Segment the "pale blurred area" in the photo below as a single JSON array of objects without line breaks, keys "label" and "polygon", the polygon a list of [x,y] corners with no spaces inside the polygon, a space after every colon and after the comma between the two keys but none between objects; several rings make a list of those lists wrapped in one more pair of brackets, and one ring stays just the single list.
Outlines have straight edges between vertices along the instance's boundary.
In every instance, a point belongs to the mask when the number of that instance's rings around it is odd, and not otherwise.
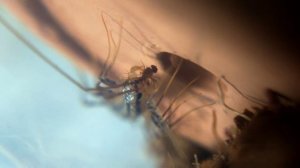
[{"label": "pale blurred area", "polygon": [[[132,122],[119,117],[113,109],[104,103],[94,108],[86,106],[80,101],[82,94],[79,89],[64,78],[43,62],[30,50],[6,29],[0,25],[0,76],[1,80],[0,89],[0,168],[31,168],[35,167],[44,168],[77,168],[87,167],[91,168],[106,167],[125,168],[123,167],[136,168],[142,167],[151,168],[157,167],[157,164],[147,150],[148,147],[142,120]],[[60,66],[75,78],[77,74],[74,66],[61,55],[32,34],[5,9],[1,5],[0,13],[1,17],[7,20],[30,41]],[[104,101],[100,98],[99,102]]]},{"label": "pale blurred area", "polygon": [[[164,77],[167,68],[177,66],[172,60],[164,66],[155,54],[159,52],[169,52],[191,61],[186,63],[171,90],[171,94],[166,97],[174,97],[176,92],[186,85],[196,75],[201,73],[201,79],[198,84],[200,89],[195,92],[191,91],[185,95],[189,101],[186,106],[194,107],[204,102],[203,100],[217,99],[216,90],[216,79],[223,75],[238,88],[245,93],[266,101],[265,89],[270,88],[297,100],[300,98],[299,91],[299,37],[297,33],[299,26],[296,20],[296,14],[291,4],[274,1],[270,3],[259,1],[252,1],[242,2],[233,0],[225,2],[208,2],[192,0],[188,1],[176,0],[133,0],[129,1],[115,0],[66,0],[62,1],[45,0],[41,1],[37,0],[2,0],[3,4],[37,34],[63,53],[72,62],[97,75],[102,69],[96,62],[103,63],[108,53],[107,35],[101,17],[101,12],[105,13],[105,22],[111,30],[111,34],[116,41],[122,39],[121,48],[118,57],[110,75],[119,80],[125,79],[128,71],[132,66],[144,64],[148,66],[154,64],[159,66],[159,74]],[[189,116],[186,123],[176,129],[183,135],[212,149],[216,146],[216,141],[211,132],[211,110]],[[232,125],[233,114],[226,114],[221,111],[218,115],[218,129],[221,137],[224,138],[224,129]],[[244,101],[241,96],[232,94],[229,98],[234,105]],[[166,108],[169,102],[162,103],[162,109]],[[124,32],[120,38],[121,24]],[[196,97],[200,91],[202,97]],[[237,105],[241,111],[241,106]],[[202,67],[193,67],[197,65]]]}]

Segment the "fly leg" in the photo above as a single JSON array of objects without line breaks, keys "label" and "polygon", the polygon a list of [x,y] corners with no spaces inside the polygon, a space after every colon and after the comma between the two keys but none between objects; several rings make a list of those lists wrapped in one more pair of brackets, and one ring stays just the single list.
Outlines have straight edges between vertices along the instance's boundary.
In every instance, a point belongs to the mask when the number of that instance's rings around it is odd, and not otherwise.
[{"label": "fly leg", "polygon": [[53,62],[49,59],[36,47],[25,38],[12,26],[0,16],[0,21],[5,28],[6,28],[17,38],[26,46],[33,52],[41,59],[49,65],[59,73],[66,78],[75,85],[82,90],[88,92],[92,92],[98,89],[94,88],[87,88],[73,78],[64,71]]},{"label": "fly leg", "polygon": [[[100,96],[105,93],[111,95],[113,94],[113,91],[111,90],[106,90],[102,92],[94,92],[92,93],[88,92],[80,91],[80,97],[81,101],[84,105],[92,107],[101,105],[103,104],[102,99],[99,99],[99,95]],[[81,83],[85,88],[89,88],[90,87],[89,80],[87,77],[87,74],[84,74],[82,71],[78,70],[77,69],[78,73],[79,79]]]},{"label": "fly leg", "polygon": [[224,76],[222,76],[218,79],[217,84],[218,92],[220,99],[220,101],[219,101],[223,106],[225,109],[237,114],[238,115],[249,121],[251,120],[248,116],[242,113],[242,112],[235,109],[229,106],[225,101],[225,94],[223,90],[222,84],[222,81],[224,81],[228,84],[243,97],[249,101],[258,105],[262,106],[266,105],[266,103],[258,99],[251,96],[249,96],[245,94],[241,91],[233,84],[227,80]]},{"label": "fly leg", "polygon": [[[134,48],[141,52],[142,54],[151,57],[149,58],[154,58],[155,52],[156,54],[159,50],[159,49],[158,45],[155,44],[148,38],[146,36],[138,26],[134,23],[130,21],[129,20],[129,25],[134,29],[136,33],[138,33],[140,38],[138,38],[131,32],[125,28],[124,27],[124,31],[132,40],[125,38],[124,40]],[[110,20],[114,22],[120,26],[122,26],[119,21],[118,21],[109,14],[103,11],[102,14],[110,18]],[[139,45],[133,44],[132,39],[133,40]]]},{"label": "fly leg", "polygon": [[[103,94],[105,98],[112,98],[123,94],[123,92],[119,92],[107,94],[109,93],[111,89],[118,88],[124,86],[124,84],[123,83],[119,84],[114,84],[107,82],[105,83],[109,85],[108,87],[92,87],[90,88],[85,86],[76,80],[58,66],[53,62],[43,53],[35,46],[25,38],[12,26],[0,16],[0,23],[6,28],[17,38],[34,53],[42,60],[63,76],[72,83],[80,89],[85,92],[96,94]],[[112,65],[110,65],[108,69],[110,69]],[[128,91],[126,92],[130,92],[132,91]]]}]

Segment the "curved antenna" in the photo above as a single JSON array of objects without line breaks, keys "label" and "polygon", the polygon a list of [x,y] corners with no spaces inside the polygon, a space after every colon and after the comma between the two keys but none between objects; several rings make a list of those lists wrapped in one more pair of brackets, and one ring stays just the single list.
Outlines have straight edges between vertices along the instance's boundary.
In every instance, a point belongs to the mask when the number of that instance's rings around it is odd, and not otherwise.
[{"label": "curved antenna", "polygon": [[96,91],[99,89],[93,88],[87,88],[73,78],[59,67],[53,62],[49,59],[40,51],[31,43],[25,38],[15,29],[7,22],[0,16],[0,21],[4,27],[8,29],[11,33],[33,52],[41,59],[49,65],[59,73],[66,78],[72,83],[82,90],[87,92],[91,92]]}]

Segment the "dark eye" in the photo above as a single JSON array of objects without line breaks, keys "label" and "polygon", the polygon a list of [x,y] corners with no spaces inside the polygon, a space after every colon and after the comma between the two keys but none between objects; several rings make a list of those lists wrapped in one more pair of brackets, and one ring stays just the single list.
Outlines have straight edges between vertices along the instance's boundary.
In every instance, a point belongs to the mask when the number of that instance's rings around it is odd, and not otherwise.
[{"label": "dark eye", "polygon": [[154,73],[156,73],[158,69],[157,68],[155,65],[151,65],[151,68]]}]

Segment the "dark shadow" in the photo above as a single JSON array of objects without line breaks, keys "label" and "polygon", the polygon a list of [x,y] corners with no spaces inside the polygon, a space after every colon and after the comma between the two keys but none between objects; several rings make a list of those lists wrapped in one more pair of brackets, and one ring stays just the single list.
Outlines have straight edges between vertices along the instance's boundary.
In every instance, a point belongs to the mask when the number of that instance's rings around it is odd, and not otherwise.
[{"label": "dark shadow", "polygon": [[[195,18],[196,22],[190,21],[196,24],[198,18],[202,18],[201,16],[206,14],[201,9],[208,10],[215,12],[219,12],[223,15],[228,15],[232,19],[239,20],[244,25],[253,31],[260,32],[262,36],[267,37],[270,43],[278,43],[288,49],[298,53],[300,38],[300,20],[298,16],[300,13],[298,9],[297,1],[288,0],[284,1],[280,0],[269,1],[265,0],[248,0],[242,1],[238,0],[216,1],[210,1],[188,0],[190,1],[174,0],[170,1],[166,0],[155,4],[159,8],[170,15],[182,20]],[[190,12],[189,16],[185,14]],[[190,25],[196,27],[198,25]],[[289,55],[290,58],[293,55]]]},{"label": "dark shadow", "polygon": [[300,107],[298,103],[283,95],[273,90],[269,89],[266,91],[269,99],[269,104],[261,108],[256,108],[255,115],[246,109],[245,113],[253,119],[250,122],[238,116],[234,119],[237,126],[241,131],[237,138],[233,141],[229,147],[230,151],[226,157],[230,158],[226,164],[229,167],[241,167],[245,168],[260,167],[285,168],[299,167],[300,165],[298,158],[298,152],[300,148],[299,142],[300,138],[298,126],[300,115]]},{"label": "dark shadow", "polygon": [[37,0],[31,0],[29,1],[20,1],[26,9],[29,14],[31,14],[31,17],[35,19],[37,24],[39,24],[42,30],[50,29],[56,33],[59,40],[63,42],[67,48],[68,48],[73,52],[83,61],[87,63],[89,63],[89,65],[94,65],[95,61],[92,56],[91,53],[72,37],[72,35],[68,33],[52,15],[51,13],[44,4],[43,1]]}]

